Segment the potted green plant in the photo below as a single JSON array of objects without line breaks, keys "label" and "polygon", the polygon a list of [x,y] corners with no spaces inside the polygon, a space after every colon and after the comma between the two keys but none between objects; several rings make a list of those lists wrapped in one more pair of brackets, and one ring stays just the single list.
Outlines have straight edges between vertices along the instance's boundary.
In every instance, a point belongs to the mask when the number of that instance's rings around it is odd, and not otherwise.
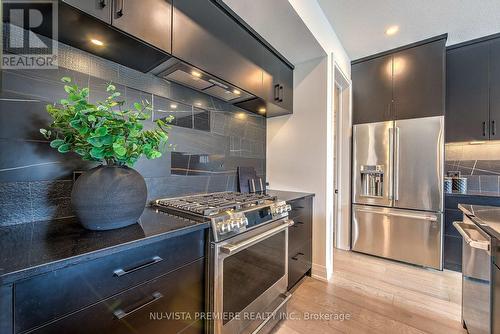
[{"label": "potted green plant", "polygon": [[143,121],[149,118],[149,113],[152,109],[148,101],[135,102],[132,109],[125,108],[125,101],[119,99],[121,95],[112,84],[107,85],[108,98],[95,104],[89,103],[89,88],[80,88],[71,82],[71,78],[65,77],[62,80],[68,98],[60,100],[58,104],[48,105],[46,109],[52,118],[49,128],[39,130],[47,139],[51,139],[50,146],[62,153],[75,152],[84,160],[99,162],[100,165],[82,174],[75,182],[71,196],[72,206],[79,221],[85,228],[93,230],[107,230],[127,226],[136,222],[144,210],[147,198],[147,189],[143,176],[132,168],[142,155],[151,160],[160,157],[168,144],[168,134],[169,124],[173,117],[155,121],[156,127],[151,130],[144,130]]}]

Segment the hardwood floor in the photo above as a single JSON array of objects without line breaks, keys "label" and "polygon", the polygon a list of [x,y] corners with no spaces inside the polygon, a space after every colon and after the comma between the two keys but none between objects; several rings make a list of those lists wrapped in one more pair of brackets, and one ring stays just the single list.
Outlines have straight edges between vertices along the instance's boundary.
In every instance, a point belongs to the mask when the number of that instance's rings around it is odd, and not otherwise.
[{"label": "hardwood floor", "polygon": [[[334,275],[329,283],[307,277],[294,292],[288,307],[289,319],[283,320],[273,332],[276,334],[356,333],[466,333],[461,324],[461,274],[449,271],[440,272],[416,267],[356,253],[336,250],[334,254]],[[323,315],[322,319],[311,319],[315,316]],[[341,314],[345,320],[340,319]]]}]

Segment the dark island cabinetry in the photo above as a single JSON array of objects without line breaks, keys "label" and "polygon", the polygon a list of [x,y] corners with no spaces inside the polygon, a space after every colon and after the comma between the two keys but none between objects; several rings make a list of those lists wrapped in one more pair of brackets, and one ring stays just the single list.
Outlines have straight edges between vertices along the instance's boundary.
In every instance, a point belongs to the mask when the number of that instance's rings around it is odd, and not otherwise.
[{"label": "dark island cabinetry", "polygon": [[204,325],[196,315],[205,310],[205,251],[206,229],[194,231],[146,242],[141,241],[121,251],[100,250],[91,256],[84,254],[84,259],[70,260],[65,266],[39,274],[29,275],[0,286],[0,333],[5,334],[32,333],[177,333],[203,333]]},{"label": "dark island cabinetry", "polygon": [[453,225],[454,221],[463,221],[463,213],[458,208],[458,204],[465,204],[491,206],[500,206],[500,197],[479,195],[446,194],[445,199],[445,208],[444,231],[444,240],[443,261],[445,269],[462,272],[462,238],[461,236]]}]

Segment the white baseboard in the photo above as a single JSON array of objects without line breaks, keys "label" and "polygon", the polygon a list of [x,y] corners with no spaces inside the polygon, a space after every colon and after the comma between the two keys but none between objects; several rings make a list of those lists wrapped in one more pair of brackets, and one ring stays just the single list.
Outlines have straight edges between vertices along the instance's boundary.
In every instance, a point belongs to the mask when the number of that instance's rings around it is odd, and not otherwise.
[{"label": "white baseboard", "polygon": [[316,279],[318,279],[324,281],[328,281],[327,269],[326,266],[321,265],[313,263],[312,265],[312,269],[311,276]]}]

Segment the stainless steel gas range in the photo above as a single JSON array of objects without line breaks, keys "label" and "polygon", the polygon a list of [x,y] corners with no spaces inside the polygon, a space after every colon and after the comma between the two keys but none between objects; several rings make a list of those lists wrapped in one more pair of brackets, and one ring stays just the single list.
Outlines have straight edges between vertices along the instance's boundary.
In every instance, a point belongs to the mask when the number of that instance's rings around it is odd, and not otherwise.
[{"label": "stainless steel gas range", "polygon": [[208,332],[217,334],[254,333],[264,333],[271,329],[280,319],[286,307],[286,303],[291,296],[287,291],[288,269],[288,229],[294,222],[287,217],[291,207],[285,202],[264,194],[251,194],[231,192],[215,193],[174,198],[160,199],[153,202],[156,206],[173,213],[204,221],[209,221],[211,225],[208,262],[207,285],[208,315]]}]

